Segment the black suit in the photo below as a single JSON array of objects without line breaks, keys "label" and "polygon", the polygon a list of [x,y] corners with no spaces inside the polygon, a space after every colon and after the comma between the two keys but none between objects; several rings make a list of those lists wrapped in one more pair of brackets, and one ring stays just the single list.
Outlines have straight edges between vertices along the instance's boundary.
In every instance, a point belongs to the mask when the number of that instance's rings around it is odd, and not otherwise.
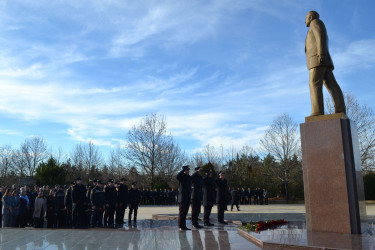
[{"label": "black suit", "polygon": [[180,204],[179,213],[179,228],[186,228],[186,217],[189,209],[191,196],[191,176],[187,174],[184,173],[184,170],[183,170],[179,172],[177,176],[177,180],[179,181],[179,193],[178,200]]},{"label": "black suit", "polygon": [[200,173],[196,172],[191,176],[192,186],[192,193],[191,197],[192,211],[192,216],[191,218],[193,226],[198,224],[198,219],[200,211],[200,209],[203,197],[203,191],[202,189],[204,184],[203,179],[199,174]]},{"label": "black suit", "polygon": [[137,212],[141,197],[141,195],[140,191],[136,188],[131,188],[129,191],[129,209],[128,218],[129,226],[131,223],[131,219],[133,211],[134,211],[134,223],[138,222],[137,221]]},{"label": "black suit", "polygon": [[214,179],[206,175],[203,179],[204,184],[203,191],[203,196],[204,216],[204,222],[208,224],[210,222],[209,220],[212,208],[215,202],[215,190]]},{"label": "black suit", "polygon": [[86,195],[86,187],[81,184],[79,185],[77,184],[73,186],[71,194],[71,198],[72,204],[76,204],[72,208],[72,213],[73,225],[78,228],[84,227],[85,223],[84,224],[85,215]]},{"label": "black suit", "polygon": [[117,200],[116,217],[116,224],[122,225],[123,223],[125,212],[126,206],[127,208],[128,198],[128,188],[126,185],[122,184],[120,184],[117,188]]},{"label": "black suit", "polygon": [[107,226],[112,227],[114,223],[114,216],[116,205],[117,195],[116,188],[112,186],[107,186],[105,189],[105,193],[106,205],[104,215],[104,226]]},{"label": "black suit", "polygon": [[217,194],[216,198],[218,213],[218,221],[220,222],[224,222],[224,210],[225,210],[227,205],[226,200],[228,187],[226,178],[222,180],[219,178],[218,177],[215,181],[215,182],[217,186]]}]

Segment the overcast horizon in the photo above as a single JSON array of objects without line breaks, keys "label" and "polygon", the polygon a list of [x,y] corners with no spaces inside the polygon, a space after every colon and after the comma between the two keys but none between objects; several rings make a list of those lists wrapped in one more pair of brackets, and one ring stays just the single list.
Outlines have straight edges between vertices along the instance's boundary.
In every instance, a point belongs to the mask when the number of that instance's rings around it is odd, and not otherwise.
[{"label": "overcast horizon", "polygon": [[360,103],[375,109],[374,96],[375,37],[372,16],[375,5],[374,1],[324,0],[298,1],[284,0],[150,1],[82,0],[72,2],[39,0],[41,1],[4,1],[0,4],[0,147],[9,144],[16,149],[27,137],[39,135],[54,151],[61,147],[68,155],[77,144],[91,141],[106,154],[125,140],[129,129],[147,115],[154,113],[166,116],[168,129],[183,150],[189,153],[197,152],[207,145],[228,148],[233,146],[238,149],[245,145],[256,148],[266,129],[277,116],[287,113],[298,123],[302,123],[311,110],[304,45],[307,28],[304,22],[307,12],[313,10],[318,11],[328,31],[330,52],[335,66],[334,74],[343,91],[352,93]]}]

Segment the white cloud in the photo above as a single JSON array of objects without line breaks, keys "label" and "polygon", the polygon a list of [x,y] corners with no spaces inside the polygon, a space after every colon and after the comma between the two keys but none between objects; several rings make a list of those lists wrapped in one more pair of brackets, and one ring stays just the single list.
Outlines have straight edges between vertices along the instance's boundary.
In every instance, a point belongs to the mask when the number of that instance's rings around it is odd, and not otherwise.
[{"label": "white cloud", "polygon": [[335,71],[340,72],[347,73],[359,70],[360,69],[369,69],[375,67],[375,39],[368,39],[366,40],[362,40],[354,41],[345,48],[340,50],[335,50],[336,52],[332,56],[335,67]]}]

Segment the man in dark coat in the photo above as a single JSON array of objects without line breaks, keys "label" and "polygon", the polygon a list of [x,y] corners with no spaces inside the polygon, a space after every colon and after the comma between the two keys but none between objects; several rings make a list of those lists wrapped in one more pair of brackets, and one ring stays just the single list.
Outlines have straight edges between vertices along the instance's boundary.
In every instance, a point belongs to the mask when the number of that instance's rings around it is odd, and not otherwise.
[{"label": "man in dark coat", "polygon": [[252,192],[251,188],[248,188],[247,193],[248,204],[251,205],[251,200]]},{"label": "man in dark coat", "polygon": [[231,211],[233,211],[233,206],[236,205],[238,211],[240,211],[239,207],[240,195],[241,197],[239,188],[236,190],[234,187],[231,192],[232,201],[231,204]]},{"label": "man in dark coat", "polygon": [[64,203],[64,204],[67,215],[66,220],[66,226],[68,227],[72,227],[72,195],[71,195],[73,187],[75,183],[71,181],[70,186],[65,192]]},{"label": "man in dark coat", "polygon": [[61,228],[65,227],[66,223],[66,213],[65,209],[64,200],[65,195],[63,190],[63,186],[58,185],[57,190],[55,194],[54,201],[55,212],[57,216],[56,224],[57,228]]},{"label": "man in dark coat", "polygon": [[141,194],[137,187],[136,182],[132,182],[132,185],[130,190],[129,191],[129,206],[128,221],[128,225],[130,226],[132,225],[131,220],[132,214],[134,210],[134,216],[133,221],[134,221],[133,225],[136,226],[137,222],[137,212],[139,205],[141,197]]},{"label": "man in dark coat", "polygon": [[227,181],[225,178],[225,173],[221,172],[219,172],[219,176],[218,177],[215,181],[215,183],[217,187],[217,194],[216,198],[218,213],[218,222],[222,224],[227,224],[224,220],[224,212],[226,208],[227,204],[226,203],[227,192],[228,188]]},{"label": "man in dark coat", "polygon": [[106,199],[105,198],[105,194],[101,180],[97,180],[97,184],[91,191],[90,195],[91,203],[91,207],[92,211],[90,225],[93,228],[98,227],[96,226],[101,227],[103,226],[102,222],[103,218],[103,211],[104,213]]},{"label": "man in dark coat", "polygon": [[126,184],[125,186],[125,178],[122,178],[121,177],[119,186],[117,188],[117,200],[116,219],[116,223],[118,226],[122,226],[124,222],[124,220],[125,210],[128,204],[128,188]]},{"label": "man in dark coat", "polygon": [[114,225],[114,216],[116,205],[117,193],[115,187],[113,186],[114,181],[113,179],[109,179],[107,182],[107,185],[105,189],[105,196],[106,200],[104,218],[104,226],[107,227],[113,227]]},{"label": "man in dark coat", "polygon": [[196,167],[198,168],[195,168],[195,173],[191,176],[192,186],[191,202],[192,208],[192,214],[191,219],[193,227],[198,229],[203,227],[199,225],[198,220],[199,215],[202,202],[203,198],[203,189],[202,191],[203,185],[204,185],[202,175],[203,171],[200,167]]},{"label": "man in dark coat", "polygon": [[203,196],[204,216],[204,225],[207,226],[213,226],[215,225],[209,222],[211,221],[209,221],[212,208],[215,202],[215,191],[214,180],[212,177],[212,172],[211,170],[207,170],[205,175],[203,179],[204,184],[203,189]]},{"label": "man in dark coat", "polygon": [[189,171],[190,169],[188,165],[182,167],[182,171],[180,171],[177,175],[177,179],[179,182],[179,192],[178,201],[180,206],[179,207],[179,229],[182,230],[192,230],[186,227],[186,217],[189,209],[191,197],[191,176],[189,175]]},{"label": "man in dark coat", "polygon": [[72,206],[72,212],[73,226],[76,228],[80,228],[84,227],[85,214],[86,198],[86,189],[84,185],[82,185],[82,181],[80,177],[79,176],[76,180],[76,184],[73,186],[71,194]]}]

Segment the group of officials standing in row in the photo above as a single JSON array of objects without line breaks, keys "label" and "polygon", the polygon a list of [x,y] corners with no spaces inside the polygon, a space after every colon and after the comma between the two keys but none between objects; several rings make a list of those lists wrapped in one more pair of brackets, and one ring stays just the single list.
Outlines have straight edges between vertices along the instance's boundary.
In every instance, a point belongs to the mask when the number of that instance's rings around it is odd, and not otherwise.
[{"label": "group of officials standing in row", "polygon": [[182,167],[182,170],[177,175],[177,179],[179,182],[179,193],[178,197],[179,207],[179,230],[191,230],[186,225],[186,217],[191,204],[191,218],[192,226],[198,229],[203,227],[198,222],[201,206],[203,203],[204,211],[204,226],[214,226],[210,221],[210,216],[212,208],[216,201],[218,212],[218,222],[221,224],[227,224],[224,220],[224,212],[227,206],[227,195],[228,187],[224,172],[219,172],[218,177],[214,180],[212,171],[208,170],[204,171],[201,167],[196,167],[194,172],[190,177],[190,167],[187,165]]}]

